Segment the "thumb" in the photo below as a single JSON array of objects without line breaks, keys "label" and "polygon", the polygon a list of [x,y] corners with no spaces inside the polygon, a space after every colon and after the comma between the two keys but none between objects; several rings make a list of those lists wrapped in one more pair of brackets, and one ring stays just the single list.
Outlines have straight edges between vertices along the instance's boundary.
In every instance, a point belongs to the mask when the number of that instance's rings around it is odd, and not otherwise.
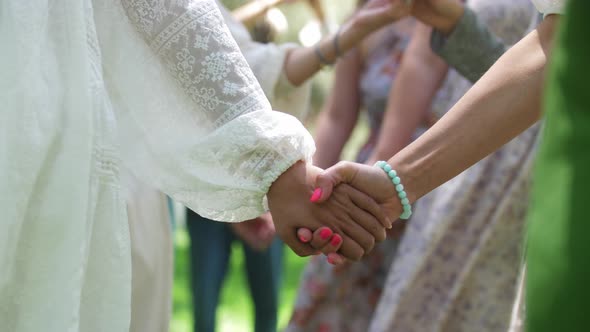
[{"label": "thumb", "polygon": [[324,202],[330,197],[333,191],[333,188],[341,183],[350,183],[353,179],[357,171],[354,163],[342,161],[325,170],[316,177],[315,185],[317,189],[312,197],[312,202]]}]

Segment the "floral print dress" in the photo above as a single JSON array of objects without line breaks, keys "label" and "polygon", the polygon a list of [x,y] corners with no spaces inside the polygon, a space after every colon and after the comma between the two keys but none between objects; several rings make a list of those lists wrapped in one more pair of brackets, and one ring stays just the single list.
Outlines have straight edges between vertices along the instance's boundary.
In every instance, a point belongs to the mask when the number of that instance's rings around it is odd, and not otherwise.
[{"label": "floral print dress", "polygon": [[[533,127],[498,151],[415,203],[415,214],[409,222],[401,239],[389,239],[378,245],[370,255],[359,262],[340,267],[333,267],[322,257],[313,257],[304,272],[294,312],[286,332],[429,331],[508,331],[511,327],[511,317],[518,287],[522,263],[522,244],[531,162],[533,158],[537,139],[538,127]],[[511,46],[536,24],[539,18],[529,0],[472,0],[467,3],[498,37]],[[450,70],[444,83],[433,102],[431,113],[440,118],[472,85],[454,70]]]}]

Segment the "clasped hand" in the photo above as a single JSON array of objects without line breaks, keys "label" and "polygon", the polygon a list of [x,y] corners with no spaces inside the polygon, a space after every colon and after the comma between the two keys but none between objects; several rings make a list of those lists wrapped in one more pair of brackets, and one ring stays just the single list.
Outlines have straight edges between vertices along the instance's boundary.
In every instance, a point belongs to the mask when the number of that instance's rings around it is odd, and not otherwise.
[{"label": "clasped hand", "polygon": [[[324,172],[320,169],[309,164],[298,162],[278,178],[271,187],[267,195],[270,209],[277,233],[294,252],[301,256],[323,253],[340,260],[340,255],[351,260],[358,260],[373,249],[376,242],[383,241],[386,237],[386,230],[392,227],[392,220],[396,220],[402,210],[394,188],[384,172],[374,167],[352,163],[342,162]],[[317,200],[313,203],[310,199],[315,191]],[[313,230],[314,234],[305,234]]]}]

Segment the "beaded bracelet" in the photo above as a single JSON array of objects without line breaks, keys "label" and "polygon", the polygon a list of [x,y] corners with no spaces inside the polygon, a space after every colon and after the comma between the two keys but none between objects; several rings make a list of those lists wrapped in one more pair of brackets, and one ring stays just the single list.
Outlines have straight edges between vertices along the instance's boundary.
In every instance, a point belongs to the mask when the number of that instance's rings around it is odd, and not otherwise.
[{"label": "beaded bracelet", "polygon": [[333,61],[329,61],[325,56],[321,50],[319,46],[321,44],[317,43],[314,48],[314,51],[319,61],[321,66],[332,66],[341,55],[341,51],[340,46],[339,39],[341,32],[340,28],[334,36],[332,40],[332,44],[334,49],[334,59]]},{"label": "beaded bracelet", "polygon": [[400,216],[400,219],[406,220],[410,218],[412,214],[412,208],[407,197],[407,193],[405,192],[403,184],[401,184],[401,180],[396,171],[392,169],[392,168],[387,162],[383,161],[378,161],[374,166],[381,168],[390,178],[393,184],[394,185],[403,208],[403,212]]}]

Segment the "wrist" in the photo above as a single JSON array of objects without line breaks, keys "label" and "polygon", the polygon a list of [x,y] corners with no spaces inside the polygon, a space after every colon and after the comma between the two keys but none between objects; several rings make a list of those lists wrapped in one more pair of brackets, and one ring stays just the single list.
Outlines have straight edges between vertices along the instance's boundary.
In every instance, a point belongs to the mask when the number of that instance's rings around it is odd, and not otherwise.
[{"label": "wrist", "polygon": [[285,194],[285,189],[288,188],[294,189],[295,185],[302,183],[302,179],[305,179],[305,162],[301,161],[298,161],[289,168],[278,177],[271,185],[268,191],[267,196],[270,207],[273,201],[275,201]]},{"label": "wrist", "polygon": [[321,66],[331,65],[335,64],[339,57],[340,57],[358,44],[365,36],[361,31],[357,31],[351,28],[349,24],[344,24],[337,32],[328,38],[323,39],[319,43],[315,45],[314,50]]},{"label": "wrist", "polygon": [[395,168],[399,176],[403,181],[408,200],[412,205],[419,198],[425,194],[423,187],[425,187],[420,174],[424,174],[420,167],[421,167],[420,162],[413,162],[404,156],[403,155],[403,150],[400,154],[396,154],[387,161],[388,164]]},{"label": "wrist", "polygon": [[340,29],[340,34],[339,38],[341,50],[344,52],[354,47],[362,40],[372,32],[376,30],[380,27],[385,25],[388,23],[379,24],[379,22],[372,22],[369,24],[364,20],[359,19],[356,14],[354,15],[342,25]]},{"label": "wrist", "polygon": [[454,30],[456,26],[464,14],[465,11],[464,4],[453,1],[444,15],[441,20],[433,22],[429,25],[431,25],[445,36],[449,36]]},{"label": "wrist", "polygon": [[412,214],[412,207],[406,191],[399,173],[388,163],[385,161],[377,161],[374,166],[382,169],[392,183],[395,188],[396,194],[398,200],[401,205],[402,212],[399,218],[403,220],[406,220],[410,218]]},{"label": "wrist", "polygon": [[267,196],[269,207],[272,212],[276,202],[289,200],[293,197],[302,197],[302,195],[310,198],[315,188],[314,186],[316,178],[322,170],[303,161],[298,161],[292,166],[280,175],[270,187]]}]

